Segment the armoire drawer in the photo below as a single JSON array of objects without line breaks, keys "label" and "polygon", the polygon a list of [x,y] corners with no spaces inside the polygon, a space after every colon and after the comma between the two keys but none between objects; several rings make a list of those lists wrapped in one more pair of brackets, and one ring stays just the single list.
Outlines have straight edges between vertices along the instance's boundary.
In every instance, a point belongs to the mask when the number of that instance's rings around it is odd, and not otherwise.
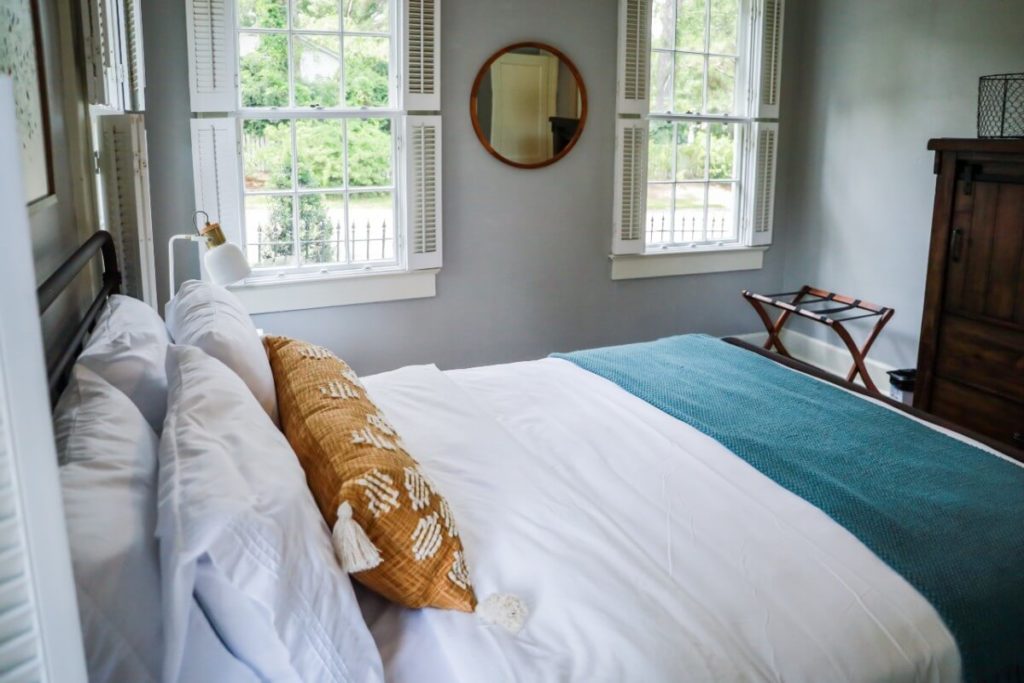
[{"label": "armoire drawer", "polygon": [[1024,403],[1024,332],[947,314],[943,319],[940,333],[936,366],[936,375],[992,391],[1005,397]]},{"label": "armoire drawer", "polygon": [[1024,403],[1008,400],[937,376],[934,381],[932,399],[931,412],[954,423],[1017,448],[1024,448]]}]

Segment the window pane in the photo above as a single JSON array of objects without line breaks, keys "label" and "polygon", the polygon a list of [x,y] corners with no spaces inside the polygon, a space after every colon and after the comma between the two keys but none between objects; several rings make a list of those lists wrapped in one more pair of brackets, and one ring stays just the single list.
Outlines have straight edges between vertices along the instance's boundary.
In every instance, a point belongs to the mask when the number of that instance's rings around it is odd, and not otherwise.
[{"label": "window pane", "polygon": [[711,57],[708,61],[708,95],[707,112],[713,114],[726,114],[735,112],[736,70],[736,58],[727,58]]},{"label": "window pane", "polygon": [[327,30],[336,31],[340,30],[340,20],[337,0],[295,0],[294,4],[293,27],[299,29]]},{"label": "window pane", "polygon": [[710,52],[737,55],[739,21],[739,0],[710,0],[711,4],[710,13]]},{"label": "window pane", "polygon": [[732,183],[711,183],[709,187],[708,200],[708,223],[707,240],[730,240],[736,238],[735,223],[735,197],[736,185]]},{"label": "window pane", "polygon": [[674,54],[670,52],[652,52],[650,110],[654,112],[668,112],[672,110],[674,101],[673,94],[673,66]]},{"label": "window pane", "polygon": [[243,28],[259,28],[282,29],[287,28],[287,0],[238,0],[238,9],[239,25]]},{"label": "window pane", "polygon": [[340,260],[339,256],[344,250],[343,244],[344,236],[342,231],[345,221],[345,203],[343,194],[312,194],[299,196],[300,256],[300,265],[333,263]]},{"label": "window pane", "polygon": [[392,153],[393,149],[391,119],[354,119],[347,122],[348,142],[348,177],[349,185],[355,187],[383,187],[392,185]]},{"label": "window pane", "polygon": [[352,252],[352,261],[357,262],[391,260],[395,259],[395,227],[393,197],[391,192],[353,193],[349,198],[349,211],[350,241]]},{"label": "window pane", "polygon": [[671,242],[672,219],[671,215],[672,207],[672,196],[673,186],[669,184],[649,184],[647,196],[647,217],[646,221],[647,239],[648,244],[658,244]]},{"label": "window pane", "polygon": [[296,121],[297,182],[300,188],[340,188],[344,186],[345,179],[344,166],[344,122],[339,119],[306,119]]},{"label": "window pane", "polygon": [[707,151],[707,124],[699,123],[678,122],[677,126],[676,167],[676,180],[701,180],[705,178]]},{"label": "window pane", "polygon": [[676,185],[675,217],[674,242],[696,242],[703,241],[704,205],[705,185],[701,183],[688,183]]},{"label": "window pane", "polygon": [[390,101],[389,66],[390,40],[386,38],[364,37],[346,37],[344,41],[346,98],[347,105],[354,107],[386,107]]},{"label": "window pane", "polygon": [[675,0],[654,0],[652,11],[652,28],[651,41],[652,47],[671,50],[673,46],[674,30],[674,20],[673,15]]},{"label": "window pane", "polygon": [[340,101],[341,65],[341,38],[337,36],[307,36],[295,35],[293,39],[294,43],[295,85],[295,104],[300,107],[337,107]]},{"label": "window pane", "polygon": [[244,184],[246,191],[286,190],[292,189],[292,154],[290,121],[245,120],[243,127]]},{"label": "window pane", "polygon": [[388,0],[346,0],[345,5],[345,31],[389,33]]},{"label": "window pane", "polygon": [[738,127],[732,124],[712,123],[710,127],[711,138],[710,145],[710,179],[736,179],[736,173],[735,164]]},{"label": "window pane", "polygon": [[705,48],[705,31],[706,17],[705,0],[677,0],[676,37],[676,50],[682,50],[703,52]]},{"label": "window pane", "polygon": [[673,122],[652,120],[649,125],[648,181],[671,181],[673,177],[673,156],[675,148],[673,137]]},{"label": "window pane", "polygon": [[280,107],[287,106],[289,101],[288,78],[288,39],[286,34],[261,34],[241,33],[240,38],[240,76],[242,105],[246,107]]},{"label": "window pane", "polygon": [[699,55],[676,54],[675,93],[675,99],[673,109],[674,113],[701,113],[703,102],[703,73],[705,58]]},{"label": "window pane", "polygon": [[245,210],[247,253],[250,261],[254,266],[265,267],[282,267],[294,265],[293,224],[292,199],[291,195],[281,196],[250,196],[244,197]]}]

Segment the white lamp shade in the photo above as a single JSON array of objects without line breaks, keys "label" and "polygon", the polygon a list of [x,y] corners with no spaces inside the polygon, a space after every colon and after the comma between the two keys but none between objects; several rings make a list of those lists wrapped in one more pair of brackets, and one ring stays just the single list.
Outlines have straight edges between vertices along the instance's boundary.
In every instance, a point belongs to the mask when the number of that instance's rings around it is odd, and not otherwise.
[{"label": "white lamp shade", "polygon": [[205,254],[204,260],[206,269],[212,281],[216,284],[224,286],[237,282],[251,275],[251,268],[242,250],[237,246],[228,241],[218,246],[208,249]]}]

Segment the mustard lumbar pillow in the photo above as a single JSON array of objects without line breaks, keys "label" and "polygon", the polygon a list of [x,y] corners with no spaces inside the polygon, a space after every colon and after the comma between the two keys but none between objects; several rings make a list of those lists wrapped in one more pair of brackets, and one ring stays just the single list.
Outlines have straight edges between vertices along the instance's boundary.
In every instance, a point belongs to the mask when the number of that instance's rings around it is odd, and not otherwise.
[{"label": "mustard lumbar pillow", "polygon": [[308,484],[333,534],[334,547],[342,567],[364,585],[392,601],[412,608],[429,607],[473,611],[477,604],[462,545],[448,502],[422,473],[418,464],[406,451],[398,434],[373,402],[350,367],[325,348],[282,337],[266,337],[265,341],[276,386],[281,426],[306,473]]}]

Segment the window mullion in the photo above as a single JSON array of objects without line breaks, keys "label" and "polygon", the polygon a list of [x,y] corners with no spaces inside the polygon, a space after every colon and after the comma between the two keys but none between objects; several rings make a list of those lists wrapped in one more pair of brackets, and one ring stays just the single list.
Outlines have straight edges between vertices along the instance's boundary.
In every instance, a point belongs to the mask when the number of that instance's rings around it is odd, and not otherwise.
[{"label": "window mullion", "polygon": [[350,180],[348,150],[349,144],[349,133],[348,126],[349,120],[343,121],[343,135],[342,148],[344,180],[343,185],[345,189],[344,198],[344,223],[342,227],[344,240],[345,252],[345,263],[350,265],[354,261],[350,235]]},{"label": "window mullion", "polygon": [[670,241],[675,242],[676,211],[677,199],[678,177],[678,122],[672,121],[672,161],[671,165],[672,171],[672,192],[669,216],[670,214],[671,236]]},{"label": "window mullion", "polygon": [[712,147],[711,146],[711,123],[705,123],[705,143],[704,194],[703,211],[704,215],[703,224],[703,241],[708,241],[708,232],[710,212],[709,202],[710,192],[710,184],[711,180],[710,175]]},{"label": "window mullion", "polygon": [[293,257],[295,267],[299,267],[301,263],[300,214],[300,199],[298,193],[298,161],[297,138],[296,123],[294,120],[289,122],[292,154],[292,199],[293,205],[292,209],[293,219],[293,245],[294,253]]},{"label": "window mullion", "polygon": [[343,106],[348,104],[346,94],[346,77],[347,79],[345,54],[346,42],[346,36],[344,32],[344,0],[338,0],[339,12],[339,22],[338,26],[340,45],[339,59],[340,67],[339,101]]}]

